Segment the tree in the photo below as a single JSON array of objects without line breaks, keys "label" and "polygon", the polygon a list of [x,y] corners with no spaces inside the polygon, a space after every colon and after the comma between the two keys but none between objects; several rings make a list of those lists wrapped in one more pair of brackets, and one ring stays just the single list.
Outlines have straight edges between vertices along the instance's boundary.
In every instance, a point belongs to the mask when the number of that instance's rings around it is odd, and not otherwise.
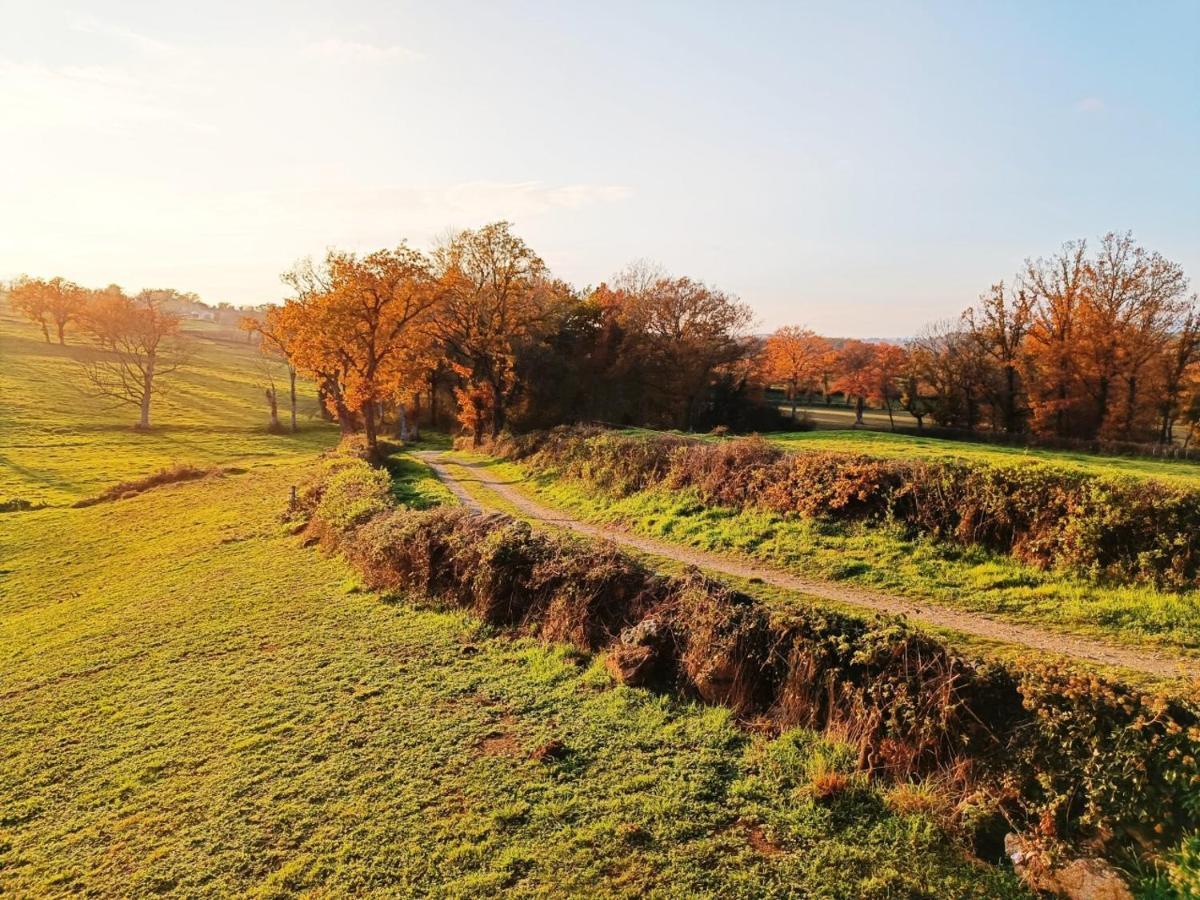
[{"label": "tree", "polygon": [[427,338],[424,327],[439,297],[426,257],[403,244],[393,250],[380,250],[363,257],[340,251],[330,251],[319,268],[306,261],[282,277],[296,290],[298,297],[285,304],[284,320],[273,323],[272,330],[288,331],[287,343],[297,368],[324,382],[345,431],[354,413],[361,417],[370,451],[377,452],[381,405],[404,390],[411,373],[408,363],[414,346]]},{"label": "tree", "polygon": [[1160,379],[1161,386],[1158,406],[1159,418],[1159,441],[1164,444],[1173,444],[1174,423],[1179,419],[1190,378],[1200,366],[1200,310],[1193,295],[1189,308],[1180,316],[1171,340],[1159,357]]},{"label": "tree", "polygon": [[1024,410],[1019,370],[1025,339],[1031,324],[1033,305],[1028,293],[1022,288],[1010,294],[1002,281],[980,297],[979,304],[963,313],[963,324],[966,332],[997,371],[995,378],[988,378],[987,383],[993,406],[998,408],[1000,425],[1006,433],[1015,434],[1021,431],[1024,425]]},{"label": "tree", "polygon": [[867,399],[875,395],[880,385],[876,365],[877,358],[875,345],[857,340],[847,340],[839,351],[833,390],[842,392],[855,399],[855,420],[854,427],[862,427],[864,407]]},{"label": "tree", "polygon": [[[289,384],[290,420],[290,432],[298,433],[297,412],[297,370],[294,360],[297,333],[291,318],[283,313],[283,307],[272,307],[262,316],[243,316],[239,321],[239,328],[252,338],[256,333],[260,338],[260,352],[268,358],[281,360],[286,366]],[[268,389],[273,423],[278,431],[277,400],[273,376],[268,372],[270,383]]]},{"label": "tree", "polygon": [[987,360],[979,344],[963,331],[960,322],[948,320],[927,325],[909,345],[910,364],[914,374],[929,390],[928,394],[921,393],[930,415],[942,426],[973,430],[979,425],[981,401],[988,374]]},{"label": "tree", "polygon": [[49,324],[54,323],[59,345],[65,345],[65,332],[67,324],[78,320],[84,308],[87,292],[77,284],[58,277],[47,280],[20,276],[9,286],[10,301],[14,309],[40,326],[46,343],[51,343]]},{"label": "tree", "polygon": [[639,262],[613,279],[619,301],[619,321],[626,334],[626,351],[640,355],[647,370],[647,387],[658,394],[660,414],[677,427],[690,430],[716,374],[754,355],[757,348],[746,333],[754,317],[750,308],[728,293],[686,277],[670,277]]},{"label": "tree", "polygon": [[519,344],[534,337],[543,324],[554,298],[570,291],[563,284],[552,281],[543,260],[511,230],[511,223],[500,221],[475,230],[457,232],[433,252],[441,300],[433,328],[466,386],[459,391],[460,412],[468,417],[474,443],[478,446],[487,430],[495,438],[507,425],[508,409],[519,388],[515,365]]},{"label": "tree", "polygon": [[885,343],[876,346],[874,363],[875,395],[887,411],[891,430],[895,432],[895,425],[893,411],[895,404],[900,401],[902,394],[902,380],[907,369],[907,354],[903,348],[895,344]]},{"label": "tree", "polygon": [[826,342],[809,329],[786,325],[773,333],[766,341],[765,350],[766,376],[769,380],[784,383],[791,406],[791,419],[796,420],[798,395],[801,390],[810,390],[815,382],[821,375],[827,347]]},{"label": "tree", "polygon": [[137,430],[149,430],[152,396],[162,393],[162,380],[187,362],[186,345],[181,336],[179,316],[165,310],[165,304],[176,295],[173,290],[143,290],[134,299],[110,293],[102,309],[92,311],[84,321],[94,340],[104,352],[94,359],[81,363],[87,380],[96,395],[123,404],[138,406],[140,412]]},{"label": "tree", "polygon": [[1027,382],[1030,386],[1030,400],[1034,431],[1051,432],[1059,436],[1071,436],[1080,413],[1078,396],[1079,362],[1076,345],[1086,290],[1086,241],[1066,242],[1058,254],[1047,259],[1027,261],[1024,279],[1035,305],[1029,330],[1030,352],[1025,355]]}]

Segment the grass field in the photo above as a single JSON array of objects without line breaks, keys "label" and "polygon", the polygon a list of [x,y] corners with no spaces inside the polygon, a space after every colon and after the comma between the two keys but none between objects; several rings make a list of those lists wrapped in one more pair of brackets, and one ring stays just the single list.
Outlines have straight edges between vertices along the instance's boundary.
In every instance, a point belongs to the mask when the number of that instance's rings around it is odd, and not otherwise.
[{"label": "grass field", "polygon": [[0,318],[0,396],[4,396],[4,413],[0,417],[0,502],[16,499],[54,505],[74,502],[118,481],[139,477],[178,461],[206,464],[286,463],[309,457],[336,441],[337,431],[319,419],[314,390],[305,384],[299,411],[300,433],[282,438],[266,434],[267,415],[261,360],[256,350],[205,323],[186,323],[194,348],[191,365],[163,379],[166,395],[154,400],[151,433],[139,434],[130,427],[138,420],[134,407],[116,407],[87,395],[79,360],[95,352],[69,333],[67,347],[46,344],[37,328],[2,311]]},{"label": "grass field", "polygon": [[1023,464],[1045,464],[1094,474],[1153,478],[1200,486],[1200,465],[1193,462],[1104,456],[1079,452],[1002,446],[865,430],[820,430],[805,432],[767,434],[768,439],[790,450],[834,450],[855,452],[882,457],[945,459],[985,462],[1000,465]]},{"label": "grass field", "polygon": [[739,511],[708,506],[690,491],[651,490],[616,499],[590,485],[491,459],[488,464],[514,481],[522,481],[541,500],[591,521],[617,523],[647,535],[691,547],[753,559],[806,576],[846,582],[1029,623],[1036,623],[1128,644],[1159,647],[1190,654],[1200,652],[1200,592],[1172,593],[1145,587],[1106,586],[1061,573],[1042,571],[980,548],[965,548],[907,536],[894,529],[825,522],[755,510]]},{"label": "grass field", "polygon": [[[4,423],[4,491],[61,504],[172,461],[239,465],[240,473],[156,488],[131,498],[84,508],[58,506],[0,516],[0,895],[398,895],[653,896],[993,897],[1021,895],[1010,874],[971,862],[922,807],[861,780],[844,748],[798,730],[772,740],[738,728],[726,712],[612,684],[600,660],[484,630],[470,618],[363,591],[342,560],[324,557],[287,532],[279,516],[317,451],[332,441],[329,429],[313,427],[299,438],[261,433],[262,410],[240,346],[202,345],[203,366],[180,395],[199,402],[160,407],[161,433],[131,433],[57,382],[73,369],[67,354],[29,340],[24,327],[4,322],[4,390],[19,401]],[[446,491],[419,462],[401,456],[392,465],[397,497],[420,506],[442,501]],[[563,751],[539,759],[536,749],[557,740]],[[206,425],[229,421],[228,430],[208,434]]]}]

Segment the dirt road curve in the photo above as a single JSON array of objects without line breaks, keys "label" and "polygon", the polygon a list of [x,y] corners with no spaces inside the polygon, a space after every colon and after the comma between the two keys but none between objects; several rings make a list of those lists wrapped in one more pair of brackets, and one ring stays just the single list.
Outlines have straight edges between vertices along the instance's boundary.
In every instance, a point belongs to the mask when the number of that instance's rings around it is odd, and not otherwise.
[{"label": "dirt road curve", "polygon": [[465,505],[478,510],[484,506],[464,488],[462,481],[473,481],[498,496],[532,520],[573,531],[714,572],[747,579],[756,578],[773,586],[884,613],[907,616],[913,620],[979,637],[1105,665],[1117,666],[1158,676],[1200,677],[1200,661],[1178,658],[1165,654],[1108,644],[1104,642],[997,619],[988,616],[842,584],[809,579],[783,571],[626,532],[615,527],[584,522],[530,498],[512,483],[503,479],[483,465],[455,460],[453,464],[471,470],[470,479],[452,474],[442,453],[428,451],[417,454]]}]

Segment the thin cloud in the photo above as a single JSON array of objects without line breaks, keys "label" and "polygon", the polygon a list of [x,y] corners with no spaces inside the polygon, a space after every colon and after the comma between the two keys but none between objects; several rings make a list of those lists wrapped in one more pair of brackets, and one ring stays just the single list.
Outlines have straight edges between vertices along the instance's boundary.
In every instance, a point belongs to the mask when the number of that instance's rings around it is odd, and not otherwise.
[{"label": "thin cloud", "polygon": [[1075,105],[1077,111],[1085,113],[1098,113],[1106,110],[1106,105],[1102,99],[1094,96],[1089,96],[1078,101]]},{"label": "thin cloud", "polygon": [[83,33],[100,35],[114,38],[131,44],[146,53],[160,56],[171,55],[177,52],[177,47],[170,43],[138,32],[121,25],[105,22],[92,16],[78,16],[69,23],[73,30]]},{"label": "thin cloud", "polygon": [[352,61],[372,63],[393,62],[412,62],[422,58],[419,52],[397,45],[381,45],[338,38],[329,38],[310,43],[305,48],[306,55],[314,58],[337,61]]}]

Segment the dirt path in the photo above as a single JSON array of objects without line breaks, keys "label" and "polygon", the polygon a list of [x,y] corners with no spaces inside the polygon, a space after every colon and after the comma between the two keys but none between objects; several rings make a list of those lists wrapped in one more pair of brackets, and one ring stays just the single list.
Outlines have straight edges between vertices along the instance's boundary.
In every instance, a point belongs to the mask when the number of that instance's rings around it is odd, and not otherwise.
[{"label": "dirt path", "polygon": [[[512,483],[501,478],[483,465],[457,460],[453,464],[471,470],[471,480],[500,497],[528,518],[711,571],[763,582],[784,589],[889,614],[907,616],[913,620],[1004,643],[1164,677],[1200,677],[1200,661],[1178,658],[1165,654],[1114,645],[1084,637],[996,619],[989,616],[833,582],[813,580],[773,568],[681,546],[624,531],[616,527],[585,522],[530,498]],[[442,453],[428,451],[417,454],[467,507],[478,510],[484,507],[463,486],[460,478],[450,473]]]}]

